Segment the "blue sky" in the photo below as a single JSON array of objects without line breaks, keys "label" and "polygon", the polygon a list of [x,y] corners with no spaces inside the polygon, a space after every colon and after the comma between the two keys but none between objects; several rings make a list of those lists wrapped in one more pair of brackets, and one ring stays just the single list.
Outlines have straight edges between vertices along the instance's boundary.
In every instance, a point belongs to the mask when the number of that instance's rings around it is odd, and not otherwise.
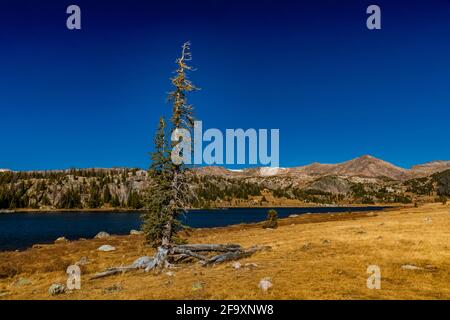
[{"label": "blue sky", "polygon": [[[404,167],[438,159],[449,160],[450,78],[450,1],[268,1],[137,1],[45,1],[3,0],[0,15],[0,167],[17,170],[56,169],[75,167],[148,167],[154,132],[159,116],[171,112],[165,100],[181,44],[188,39],[192,42],[193,64],[198,70],[190,77],[202,90],[191,95],[197,116],[206,128],[280,128],[280,166],[295,166],[317,161],[327,163],[341,162],[364,154],[370,154]],[[382,9],[382,30],[371,31],[366,28],[366,7],[375,2]],[[71,4],[80,5],[82,13],[82,31],[69,31],[66,27],[66,7]]]}]

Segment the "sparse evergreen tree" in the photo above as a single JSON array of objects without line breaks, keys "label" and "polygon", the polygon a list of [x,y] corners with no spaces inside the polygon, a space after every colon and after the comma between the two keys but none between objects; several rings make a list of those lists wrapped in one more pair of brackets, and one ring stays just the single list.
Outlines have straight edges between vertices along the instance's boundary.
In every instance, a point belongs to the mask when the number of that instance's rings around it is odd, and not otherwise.
[{"label": "sparse evergreen tree", "polygon": [[[149,242],[159,246],[155,265],[162,268],[166,263],[169,250],[177,239],[176,234],[179,229],[179,223],[176,218],[180,213],[184,212],[193,199],[191,190],[188,183],[188,167],[183,163],[177,164],[172,161],[168,148],[169,144],[165,134],[165,124],[161,118],[155,141],[155,151],[152,155],[152,163],[149,173],[152,180],[152,185],[149,190],[147,203],[149,211],[144,218],[143,228]],[[172,103],[172,111],[170,134],[177,130],[185,129],[191,132],[194,124],[192,106],[187,101],[187,93],[197,89],[188,79],[187,72],[194,70],[186,63],[191,60],[190,45],[187,41],[182,47],[181,57],[176,60],[178,66],[175,77],[170,80],[175,89],[168,94],[168,101]],[[172,142],[171,147],[175,146],[177,142]]]},{"label": "sparse evergreen tree", "polygon": [[119,199],[117,195],[114,195],[111,200],[110,206],[111,205],[112,207],[116,207],[116,208],[121,206],[120,200]]},{"label": "sparse evergreen tree", "polygon": [[111,201],[111,194],[108,186],[105,186],[103,194],[103,202],[106,203],[110,203]]},{"label": "sparse evergreen tree", "polygon": [[102,205],[101,200],[101,196],[100,189],[96,182],[94,181],[92,181],[90,187],[90,191],[88,203],[89,208],[97,208],[101,206]]},{"label": "sparse evergreen tree", "polygon": [[147,192],[145,201],[147,210],[142,216],[143,222],[142,228],[148,243],[155,247],[161,246],[162,242],[164,229],[170,216],[169,206],[171,199],[172,192],[171,187],[171,176],[169,152],[167,142],[165,136],[166,125],[164,120],[161,116],[154,142],[155,146],[155,150],[151,155],[151,165],[149,171],[149,176],[151,179],[151,184]]},{"label": "sparse evergreen tree", "polygon": [[271,228],[273,229],[278,227],[278,214],[276,210],[272,209],[271,208],[268,212],[267,221],[263,223],[263,228]]}]

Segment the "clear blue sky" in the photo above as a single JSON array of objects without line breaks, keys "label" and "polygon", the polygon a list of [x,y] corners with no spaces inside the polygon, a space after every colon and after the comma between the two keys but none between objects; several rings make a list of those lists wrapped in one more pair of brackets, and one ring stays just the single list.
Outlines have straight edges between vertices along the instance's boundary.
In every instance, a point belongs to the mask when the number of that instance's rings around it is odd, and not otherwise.
[{"label": "clear blue sky", "polygon": [[[192,42],[193,64],[198,70],[190,77],[202,90],[190,96],[198,117],[207,128],[280,128],[280,166],[295,166],[314,162],[335,163],[365,154],[371,154],[404,167],[437,159],[450,159],[450,0],[414,1],[236,1],[209,0],[199,1],[109,1],[53,0],[44,1],[2,0],[0,14],[0,166],[17,170],[126,166],[147,168],[149,162],[148,155],[159,116],[170,111],[164,96],[171,89],[169,80],[181,44],[188,39]],[[77,3],[82,9],[82,31],[70,31],[65,28],[66,6]],[[367,5],[379,4],[382,10],[382,30],[370,31],[365,27]]]}]

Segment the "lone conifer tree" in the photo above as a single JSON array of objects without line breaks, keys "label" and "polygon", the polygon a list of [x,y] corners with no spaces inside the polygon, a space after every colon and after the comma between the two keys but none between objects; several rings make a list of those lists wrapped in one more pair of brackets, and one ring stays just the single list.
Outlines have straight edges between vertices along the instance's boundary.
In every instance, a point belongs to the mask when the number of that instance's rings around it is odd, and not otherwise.
[{"label": "lone conifer tree", "polygon": [[[148,211],[143,216],[143,228],[148,242],[155,246],[159,246],[158,252],[155,258],[156,265],[161,267],[165,264],[168,253],[176,238],[176,233],[180,228],[180,223],[176,218],[180,213],[185,212],[191,201],[193,195],[187,181],[189,168],[183,163],[177,164],[172,161],[170,151],[168,147],[169,143],[166,134],[166,123],[161,117],[155,140],[155,150],[152,154],[152,162],[149,173],[152,182],[146,200]],[[191,60],[190,45],[187,41],[182,47],[181,57],[176,60],[177,65],[176,76],[171,79],[174,89],[168,95],[168,101],[172,103],[172,112],[170,134],[179,129],[185,129],[191,131],[193,127],[193,107],[187,103],[187,93],[197,89],[188,79],[187,72],[194,69],[186,64]],[[176,142],[172,142],[171,147],[175,146]]]},{"label": "lone conifer tree", "polygon": [[[178,67],[175,72],[176,76],[171,79],[172,84],[174,88],[168,95],[168,101],[172,103],[171,134],[176,130],[184,129],[190,131],[192,130],[194,122],[193,111],[192,105],[188,104],[187,95],[190,92],[198,89],[188,78],[187,73],[194,69],[186,63],[192,60],[189,42],[185,42],[182,47],[181,57],[176,60]],[[165,226],[162,239],[162,248],[170,248],[172,238],[176,230],[176,218],[180,213],[185,212],[191,201],[193,196],[192,192],[187,181],[189,168],[183,163],[178,164],[170,161],[169,166],[172,193],[169,208],[170,213]],[[175,146],[177,142],[173,140],[171,147]]]},{"label": "lone conifer tree", "polygon": [[164,229],[170,216],[169,208],[172,193],[171,186],[172,176],[170,168],[170,163],[169,152],[165,133],[166,125],[164,120],[161,116],[154,142],[155,146],[155,150],[151,156],[152,162],[149,171],[149,175],[151,179],[151,185],[147,193],[146,202],[148,210],[142,216],[143,220],[143,224],[142,228],[146,237],[147,242],[156,247],[161,245],[162,243]]},{"label": "lone conifer tree", "polygon": [[197,259],[204,265],[216,264],[249,256],[258,251],[267,249],[266,247],[254,246],[246,250],[238,244],[178,244],[176,233],[179,229],[180,224],[176,218],[182,212],[186,212],[194,197],[187,180],[191,178],[188,166],[177,161],[172,161],[171,151],[177,142],[170,144],[165,132],[173,134],[175,130],[183,129],[192,132],[193,126],[193,119],[192,106],[187,103],[187,93],[197,89],[187,78],[187,72],[194,70],[186,63],[192,59],[188,42],[182,46],[181,57],[176,60],[177,65],[176,76],[171,79],[174,89],[167,98],[173,105],[172,116],[170,122],[171,128],[166,128],[165,120],[161,117],[155,139],[155,149],[152,155],[152,163],[148,173],[151,179],[146,201],[147,212],[143,216],[143,228],[148,242],[158,248],[156,253],[152,259],[144,259],[140,258],[130,265],[112,268],[94,275],[91,279],[99,278],[131,270],[142,268],[148,271],[158,268],[168,267],[172,263],[177,263],[191,259]]}]

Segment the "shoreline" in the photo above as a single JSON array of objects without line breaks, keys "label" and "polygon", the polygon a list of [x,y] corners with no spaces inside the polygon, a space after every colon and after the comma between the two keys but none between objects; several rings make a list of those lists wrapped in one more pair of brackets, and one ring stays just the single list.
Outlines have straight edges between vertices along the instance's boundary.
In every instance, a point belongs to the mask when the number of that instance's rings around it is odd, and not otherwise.
[{"label": "shoreline", "polygon": [[[449,227],[448,214],[449,205],[429,204],[424,206],[374,212],[367,212],[314,215],[306,215],[280,219],[278,229],[263,229],[260,223],[238,225],[208,229],[195,229],[181,235],[191,243],[225,243],[232,241],[246,248],[256,245],[269,246],[273,249],[240,260],[241,268],[234,268],[231,263],[219,264],[206,268],[193,263],[180,264],[171,274],[162,273],[148,274],[141,272],[130,272],[88,282],[91,276],[113,266],[130,264],[139,257],[154,255],[155,249],[146,246],[142,235],[112,235],[108,238],[67,241],[55,243],[18,252],[0,252],[0,300],[36,300],[47,299],[68,300],[91,299],[105,300],[134,299],[138,300],[183,299],[207,300],[218,299],[265,300],[268,296],[272,299],[368,299],[448,299],[450,295],[448,284],[450,267],[447,257],[447,248],[450,244],[446,231]],[[67,266],[81,262],[82,289],[67,292],[56,297],[49,295],[48,290],[53,283],[65,283],[67,279]],[[381,266],[386,278],[382,285],[384,290],[368,290],[366,286],[367,266],[373,264]],[[271,277],[273,286],[268,293],[258,289],[258,284],[264,277]],[[116,249],[110,252],[99,252],[98,248],[106,243]],[[194,283],[202,283],[202,289],[193,290]],[[405,269],[411,265],[418,270]]]},{"label": "shoreline", "polygon": [[[256,208],[265,209],[299,208],[359,208],[357,207],[366,208],[375,207],[398,208],[405,208],[413,206],[397,203],[378,203],[376,204],[351,204],[329,205],[322,205],[316,204],[292,206],[294,205],[275,205],[271,206],[270,204],[262,206],[229,206],[223,207],[201,208],[191,208],[187,210],[224,210],[237,208],[242,209],[254,209]],[[70,209],[43,209],[23,208],[18,209],[0,209],[0,214],[31,213],[37,213],[41,214],[52,213],[124,213],[145,212],[146,209],[115,208],[90,208],[76,209],[78,208]]]},{"label": "shoreline", "polygon": [[[293,213],[292,215],[277,219],[280,226],[287,225],[290,221],[294,220],[301,223],[308,223],[327,222],[352,219],[364,217],[369,217],[373,215],[372,211],[369,210],[365,211],[334,212],[334,211],[319,213]],[[256,221],[254,222],[244,222],[222,226],[188,228],[191,232],[193,231],[198,233],[209,232],[216,230],[223,230],[248,229],[259,228],[265,221]],[[23,248],[8,249],[4,250],[0,249],[0,256],[2,253],[15,252],[24,252],[28,250],[51,246],[57,243],[54,241],[42,241]],[[385,207],[387,208],[377,210],[375,214],[383,212],[395,211],[403,208],[395,207]],[[74,243],[87,240],[95,240],[95,238],[80,238],[78,239],[67,239],[67,243]],[[128,233],[111,233],[109,237],[127,237],[131,235]],[[181,231],[182,235],[185,232]]]}]

